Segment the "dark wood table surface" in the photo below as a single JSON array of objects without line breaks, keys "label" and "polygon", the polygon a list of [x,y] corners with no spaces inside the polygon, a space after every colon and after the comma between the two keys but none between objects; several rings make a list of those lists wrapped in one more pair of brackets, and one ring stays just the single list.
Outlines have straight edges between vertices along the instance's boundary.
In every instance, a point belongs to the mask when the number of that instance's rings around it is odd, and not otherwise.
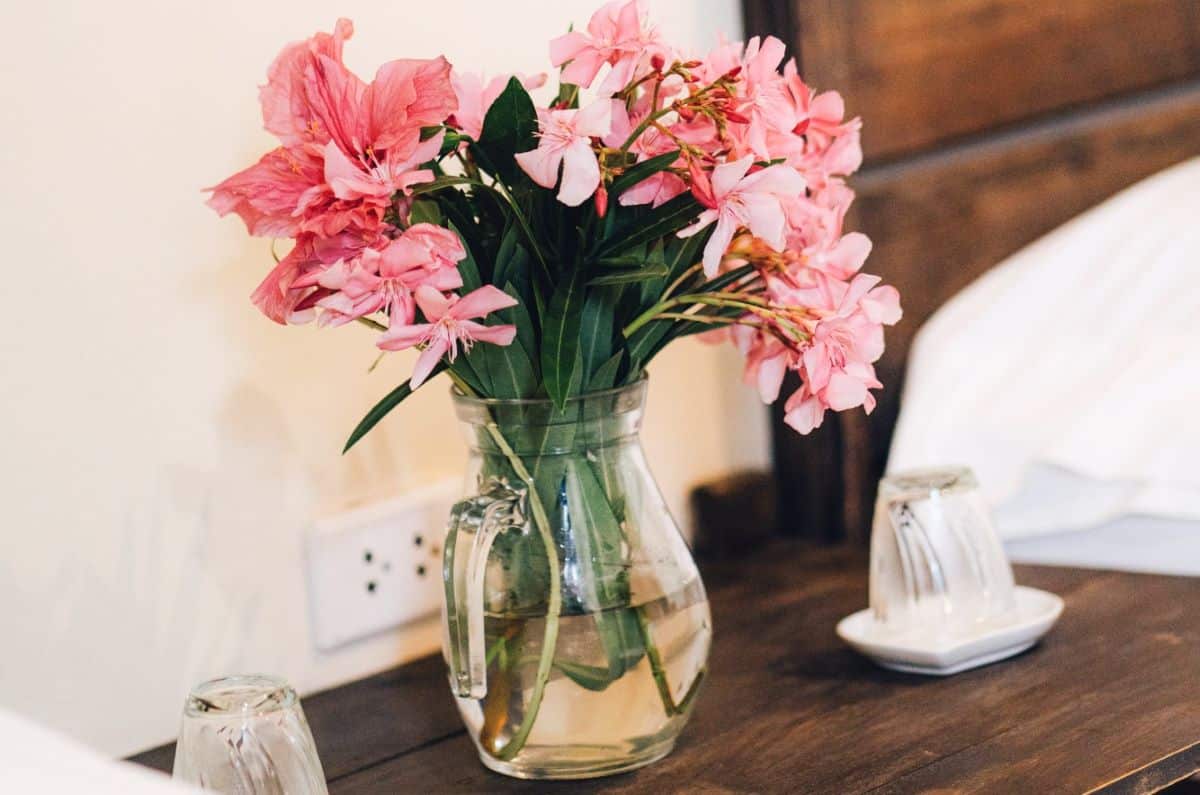
[{"label": "dark wood table surface", "polygon": [[[481,765],[453,707],[440,657],[430,657],[303,699],[332,793],[564,792],[741,793],[976,792],[1017,793],[1153,792],[1200,771],[1200,579],[1043,567],[1017,567],[1017,582],[1057,592],[1067,601],[1062,619],[1039,646],[1013,659],[943,679],[883,671],[842,645],[833,632],[838,619],[866,605],[866,561],[849,554],[778,542],[745,559],[703,565],[713,611],[715,633],[709,678],[673,755],[641,771],[587,782],[520,782],[489,772]],[[135,757],[135,761],[169,771],[174,746],[163,746]]]}]

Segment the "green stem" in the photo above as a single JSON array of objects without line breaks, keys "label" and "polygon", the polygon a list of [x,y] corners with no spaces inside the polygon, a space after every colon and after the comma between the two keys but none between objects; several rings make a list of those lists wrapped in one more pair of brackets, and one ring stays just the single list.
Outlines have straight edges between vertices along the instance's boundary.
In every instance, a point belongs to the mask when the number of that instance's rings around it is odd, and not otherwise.
[{"label": "green stem", "polygon": [[620,148],[621,151],[626,151],[637,139],[644,132],[658,119],[670,112],[673,109],[669,106],[651,113],[634,129],[624,142]]},{"label": "green stem", "polygon": [[[643,605],[632,608],[636,618],[641,639],[666,715],[670,717],[683,713],[687,709],[695,695],[700,681],[703,677],[704,671],[700,671],[683,700],[677,704],[673,699],[662,658],[652,635]],[[599,467],[599,480],[607,493],[611,491],[608,478],[608,466],[606,462],[606,447],[601,447],[597,452],[594,468]],[[621,532],[629,549],[637,549],[636,539],[630,538],[630,533],[625,523],[621,524]]]},{"label": "green stem", "polygon": [[702,263],[696,263],[688,268],[666,288],[663,294],[664,298],[670,297],[674,292],[678,288],[693,275],[701,270],[703,267]]},{"label": "green stem", "polygon": [[677,703],[673,698],[660,653],[652,638],[649,625],[642,607],[637,607],[635,611],[639,629],[649,660],[653,677],[655,681],[666,712],[668,716],[676,716],[686,712],[697,693],[705,674],[705,668],[700,670],[682,699]]},{"label": "green stem", "polygon": [[372,319],[364,316],[356,318],[356,320],[363,325],[377,331],[384,332],[388,330],[387,326]]},{"label": "green stem", "polygon": [[537,717],[551,670],[557,641],[562,600],[560,565],[549,519],[538,493],[535,481],[520,458],[513,450],[495,422],[486,425],[489,434],[508,460],[514,471],[526,486],[529,504],[546,552],[549,575],[549,597],[542,648],[537,667],[533,689],[520,726],[507,743],[495,755],[499,760],[510,761],[522,749]]},{"label": "green stem", "polygon": [[626,339],[648,323],[658,318],[663,312],[677,306],[698,304],[725,307],[742,308],[751,312],[763,309],[765,304],[753,300],[753,296],[740,293],[730,293],[714,292],[683,295],[663,300],[646,310],[622,330]]},{"label": "green stem", "polygon": [[[510,761],[522,749],[535,722],[552,666],[557,640],[562,599],[560,566],[550,522],[537,490],[535,480],[494,421],[486,425],[487,431],[526,487],[530,508],[546,552],[549,571],[549,596],[543,642],[533,689],[521,725],[504,747],[494,754],[499,760]],[[478,396],[463,380],[451,371],[447,371],[455,385],[465,394]]]}]

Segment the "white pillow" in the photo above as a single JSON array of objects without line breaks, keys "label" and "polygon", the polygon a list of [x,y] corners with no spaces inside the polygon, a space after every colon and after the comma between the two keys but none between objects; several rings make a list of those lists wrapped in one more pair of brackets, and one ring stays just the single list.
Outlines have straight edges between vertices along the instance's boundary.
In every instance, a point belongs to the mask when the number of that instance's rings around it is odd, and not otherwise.
[{"label": "white pillow", "polygon": [[988,501],[997,508],[1001,535],[1011,537],[1093,526],[1122,515],[1144,514],[1200,520],[1200,157],[1168,169],[1120,193],[1000,263],[938,310],[919,332],[911,354],[900,416],[889,459],[889,470],[963,463],[976,470]]},{"label": "white pillow", "polygon": [[27,795],[186,795],[200,795],[200,790],[178,783],[161,773],[131,763],[110,760],[77,742],[0,707],[0,792]]}]

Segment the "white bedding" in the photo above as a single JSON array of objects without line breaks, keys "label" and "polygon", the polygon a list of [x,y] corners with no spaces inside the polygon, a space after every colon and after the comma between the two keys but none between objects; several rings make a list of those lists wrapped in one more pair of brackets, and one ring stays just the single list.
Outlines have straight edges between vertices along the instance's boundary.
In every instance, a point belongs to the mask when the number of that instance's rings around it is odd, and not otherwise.
[{"label": "white bedding", "polygon": [[1200,331],[1200,158],[1170,168],[1120,193],[1000,263],[941,308],[921,329],[913,348],[888,470],[966,463],[977,472],[986,498],[996,511],[998,529],[1016,559],[1200,575]]}]

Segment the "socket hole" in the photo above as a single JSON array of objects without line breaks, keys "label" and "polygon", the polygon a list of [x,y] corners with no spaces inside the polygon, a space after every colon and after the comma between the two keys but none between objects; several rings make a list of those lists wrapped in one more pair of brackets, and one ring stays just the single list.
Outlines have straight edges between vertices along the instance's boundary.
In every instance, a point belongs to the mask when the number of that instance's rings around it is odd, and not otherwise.
[{"label": "socket hole", "polygon": [[377,589],[377,582],[374,580],[369,580],[366,585],[366,590],[372,594],[376,593]]},{"label": "socket hole", "polygon": [[425,565],[421,564],[416,567],[416,572],[418,576],[424,577],[427,572]]},{"label": "socket hole", "polygon": [[373,552],[369,549],[364,551],[363,558],[365,563],[369,564],[373,562],[374,558]]},{"label": "socket hole", "polygon": [[423,536],[418,534],[414,538],[414,545],[417,547],[421,547],[424,542]]}]

